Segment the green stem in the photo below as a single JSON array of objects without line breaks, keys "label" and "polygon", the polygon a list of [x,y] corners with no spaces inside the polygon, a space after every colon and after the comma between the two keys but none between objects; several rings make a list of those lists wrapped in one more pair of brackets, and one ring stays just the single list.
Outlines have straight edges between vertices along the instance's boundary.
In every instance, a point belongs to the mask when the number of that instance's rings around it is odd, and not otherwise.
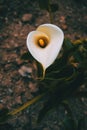
[{"label": "green stem", "polygon": [[37,78],[37,80],[40,80],[41,81],[45,79],[45,71],[46,71],[44,67],[42,66],[43,69],[42,76]]},{"label": "green stem", "polygon": [[[69,81],[75,77],[75,73],[76,74],[74,69],[73,68],[73,72],[71,76],[69,77],[64,77],[56,79],[52,78],[46,77],[43,79],[50,80],[56,80],[61,81],[62,80]],[[59,72],[58,70],[57,72]]]},{"label": "green stem", "polygon": [[47,78],[49,77],[45,78],[45,80],[52,80],[57,81],[66,80],[66,78],[65,77],[56,79],[52,78]]},{"label": "green stem", "polygon": [[68,116],[72,119],[73,123],[74,130],[76,130],[77,126],[77,125],[72,112],[70,107],[69,106],[68,102],[67,101],[63,101],[62,104],[64,106],[68,113]]},{"label": "green stem", "polygon": [[23,110],[31,105],[40,99],[46,94],[44,93],[34,98],[30,101],[29,101],[20,107],[16,109],[11,112],[8,113],[8,115],[15,115],[21,111],[23,111]]}]

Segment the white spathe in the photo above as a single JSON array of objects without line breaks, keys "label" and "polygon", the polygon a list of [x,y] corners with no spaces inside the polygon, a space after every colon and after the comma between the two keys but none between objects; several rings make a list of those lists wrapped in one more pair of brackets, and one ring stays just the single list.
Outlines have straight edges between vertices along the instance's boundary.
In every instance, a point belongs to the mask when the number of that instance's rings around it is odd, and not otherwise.
[{"label": "white spathe", "polygon": [[[64,38],[64,34],[62,30],[58,27],[56,25],[50,24],[42,24],[44,25],[40,25],[36,30],[37,31],[33,31],[28,34],[27,41],[27,45],[28,49],[31,54],[37,61],[41,63],[45,71],[53,62],[54,62],[58,55],[60,50],[63,43]],[[38,39],[40,38],[42,39],[43,37],[47,39],[48,43],[46,47],[44,48],[42,48],[38,45],[37,44]]]}]

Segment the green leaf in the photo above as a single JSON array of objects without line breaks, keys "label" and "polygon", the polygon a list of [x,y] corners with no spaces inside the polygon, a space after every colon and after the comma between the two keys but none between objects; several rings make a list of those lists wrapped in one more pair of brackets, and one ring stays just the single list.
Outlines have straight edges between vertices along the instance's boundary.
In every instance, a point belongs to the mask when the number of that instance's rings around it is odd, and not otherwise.
[{"label": "green leaf", "polygon": [[83,45],[87,52],[87,39],[84,39],[83,41]]},{"label": "green leaf", "polygon": [[[76,120],[75,122],[74,116],[72,110],[69,105],[68,101],[66,100],[62,102],[62,104],[67,112],[67,114],[69,121],[72,121],[73,127],[73,129],[76,129],[77,127]],[[70,130],[71,130],[71,129],[70,128]]]},{"label": "green leaf", "polygon": [[42,77],[43,73],[43,69],[42,65],[38,62],[36,61],[37,68],[38,72],[37,71],[38,75],[37,73],[38,77]]},{"label": "green leaf", "polygon": [[81,118],[78,122],[78,129],[76,130],[87,130],[87,117],[85,117]]},{"label": "green leaf", "polygon": [[71,41],[69,40],[71,39],[66,38],[65,40],[64,38],[64,42],[63,46],[65,50],[69,50],[73,48],[74,47]]},{"label": "green leaf", "polygon": [[[40,110],[38,117],[37,123],[39,123],[44,119],[47,114],[52,108],[52,106],[49,102],[46,102],[44,105],[43,109]],[[49,105],[47,104],[49,103]]]},{"label": "green leaf", "polygon": [[47,113],[56,107],[57,107],[65,100],[69,98],[72,98],[73,92],[74,94],[83,83],[83,81],[84,77],[82,73],[76,73],[76,75],[72,78],[68,80],[70,81],[62,80],[58,82],[57,80],[53,82],[51,82],[48,89],[49,89],[48,92],[50,93],[47,93],[48,99],[44,104],[43,110],[42,108],[41,110],[38,117],[38,122],[40,122],[44,117]]},{"label": "green leaf", "polygon": [[[59,105],[61,101],[61,97],[59,95],[59,99],[55,93],[56,92],[55,89],[56,84],[57,86],[57,81],[55,82],[56,81],[52,82],[50,86],[49,87],[49,88],[46,99],[47,99],[48,96],[48,100],[43,104],[43,107],[40,111],[38,117],[37,123],[39,123],[44,119],[46,115],[50,113],[51,110],[55,108],[56,104],[58,108],[58,104]],[[54,89],[51,88],[54,87]]]},{"label": "green leaf", "polygon": [[81,63],[82,62],[84,57],[82,55],[79,51],[77,51],[74,53],[74,57],[76,61],[77,62]]},{"label": "green leaf", "polygon": [[66,54],[65,51],[62,56],[62,57],[59,58],[55,60],[55,62],[47,69],[46,73],[51,73],[49,72],[56,71],[54,72],[60,71],[67,67],[68,57],[69,54],[67,50]]},{"label": "green leaf", "polygon": [[32,60],[30,61],[34,60],[34,59],[30,53],[28,52],[24,53],[21,57],[22,60]]},{"label": "green leaf", "polygon": [[[66,66],[65,64],[64,68],[62,65],[61,69],[57,70],[53,69],[55,70],[48,71],[46,72],[45,81],[47,79],[51,80],[51,79],[59,81],[61,80],[64,81],[62,80],[67,80],[67,81],[74,78],[75,74],[75,70],[72,66],[68,65]],[[57,65],[57,67],[58,67],[58,66]]]},{"label": "green leaf", "polygon": [[67,119],[63,122],[63,124],[64,130],[77,130],[77,126],[74,125],[74,123],[73,119],[69,118]]}]

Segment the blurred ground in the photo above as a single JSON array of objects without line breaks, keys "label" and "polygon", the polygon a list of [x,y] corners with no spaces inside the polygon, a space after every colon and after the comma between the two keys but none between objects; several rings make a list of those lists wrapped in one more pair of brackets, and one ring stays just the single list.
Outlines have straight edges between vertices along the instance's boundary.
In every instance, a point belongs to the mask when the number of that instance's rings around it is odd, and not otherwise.
[{"label": "blurred ground", "polygon": [[[30,74],[31,72],[34,77],[35,75],[35,64],[33,64],[29,61],[26,62],[22,60],[21,59],[22,54],[28,51],[26,45],[26,38],[29,32],[36,29],[37,26],[44,23],[50,23],[49,16],[48,12],[44,10],[40,10],[39,5],[38,7],[38,2],[35,0],[30,1],[30,0],[25,1],[21,0],[22,1],[18,0],[13,1],[9,0],[1,0],[0,3],[0,108],[5,107],[6,107],[10,110],[17,108],[24,103],[29,100],[33,98],[33,96],[32,92],[36,92],[38,89],[38,85],[36,81],[32,81],[23,77],[22,73],[20,71],[21,67],[28,67]],[[54,20],[54,24],[58,25],[64,32],[65,36],[73,40],[81,38],[86,38],[87,36],[87,5],[86,0],[82,1],[74,0],[69,0],[63,1],[59,0],[55,0],[59,7],[59,10],[57,11],[53,14]],[[30,108],[18,114],[13,120],[8,122],[8,124],[0,126],[0,130],[32,130],[59,130],[60,124],[59,117],[61,120],[61,116],[59,116],[59,114],[61,111],[57,113],[55,112],[48,117],[43,123],[38,126],[35,124],[37,117],[39,109],[42,107],[42,102],[40,102],[36,104],[30,109]],[[84,106],[86,105],[87,108],[87,104],[79,103],[80,104],[75,107],[83,109],[87,116],[87,111]],[[83,113],[77,112],[81,114]],[[64,116],[63,113],[62,116]]]}]

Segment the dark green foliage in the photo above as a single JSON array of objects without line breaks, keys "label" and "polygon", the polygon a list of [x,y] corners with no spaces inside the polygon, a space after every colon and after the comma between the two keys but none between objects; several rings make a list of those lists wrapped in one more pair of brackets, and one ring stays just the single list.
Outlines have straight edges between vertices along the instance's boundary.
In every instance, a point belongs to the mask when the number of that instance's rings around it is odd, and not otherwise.
[{"label": "dark green foliage", "polygon": [[[39,114],[38,121],[39,122],[43,119],[46,114],[50,112],[50,111],[56,107],[58,107],[64,100],[68,100],[68,98],[72,98],[72,97],[76,98],[81,97],[87,97],[87,92],[85,90],[81,92],[80,90],[79,92],[81,84],[86,84],[87,86],[87,82],[85,82],[85,78],[87,77],[87,73],[85,75],[85,72],[87,72],[87,62],[86,63],[87,57],[87,50],[85,46],[87,46],[84,41],[82,44],[73,44],[69,39],[65,39],[63,46],[63,50],[62,55],[59,59],[57,59],[53,65],[49,67],[46,73],[46,76],[43,82],[47,84],[48,84],[48,92],[47,97],[48,95],[48,100],[44,103],[44,107],[43,108],[40,112]],[[71,122],[74,123],[71,120],[75,120],[71,118],[70,123]],[[68,130],[71,125],[67,124],[69,125],[67,129]],[[74,59],[70,60],[72,56],[73,58]],[[85,62],[85,66],[84,64]],[[69,129],[71,130],[73,129]],[[87,45],[87,42],[86,43]],[[74,126],[72,128],[73,128]]]},{"label": "dark green foliage", "polygon": [[63,43],[64,52],[66,49],[66,51],[70,50],[74,48],[74,46],[71,42],[70,39],[66,38],[65,40],[64,38],[64,45]]},{"label": "dark green foliage", "polygon": [[29,52],[29,51],[25,53],[21,56],[22,61],[23,60],[27,60],[32,61],[34,60],[32,56]]},{"label": "dark green foliage", "polygon": [[66,130],[77,130],[77,128],[74,123],[74,120],[70,118],[66,119],[63,123],[63,128],[61,129]]},{"label": "dark green foliage", "polygon": [[67,112],[68,119],[67,116],[63,123],[64,129],[65,130],[74,130],[72,129],[77,130],[77,124],[75,120],[71,109],[68,102],[65,100],[62,104]]},{"label": "dark green foliage", "polygon": [[78,90],[79,86],[83,84],[84,80],[84,76],[82,72],[79,72],[79,73],[75,75],[76,76],[70,79],[71,80],[66,81],[66,78],[64,82],[64,80],[58,81],[60,82],[55,81],[52,85],[48,86],[52,89],[49,90],[49,94],[48,92],[49,97],[47,103],[46,101],[42,110],[41,110],[38,118],[38,122],[42,120],[46,113],[48,113],[48,111],[54,108],[59,106],[62,102],[63,101],[69,99],[67,98],[72,98],[72,97],[77,90]]},{"label": "dark green foliage", "polygon": [[72,120],[74,119],[69,117],[65,119],[62,125],[62,126],[61,130],[87,130],[87,117],[85,116],[81,118],[76,122],[78,123],[75,123],[75,120]]},{"label": "dark green foliage", "polygon": [[73,119],[68,117],[63,123],[62,128],[64,130],[87,130],[87,117],[85,116],[81,118],[80,118],[76,124],[74,119],[73,121]]},{"label": "dark green foliage", "polygon": [[87,117],[85,116],[78,121],[78,126],[77,130],[87,130]]},{"label": "dark green foliage", "polygon": [[38,72],[37,73],[38,77],[41,77],[43,74],[43,69],[42,65],[38,62],[36,61],[37,68]]}]

